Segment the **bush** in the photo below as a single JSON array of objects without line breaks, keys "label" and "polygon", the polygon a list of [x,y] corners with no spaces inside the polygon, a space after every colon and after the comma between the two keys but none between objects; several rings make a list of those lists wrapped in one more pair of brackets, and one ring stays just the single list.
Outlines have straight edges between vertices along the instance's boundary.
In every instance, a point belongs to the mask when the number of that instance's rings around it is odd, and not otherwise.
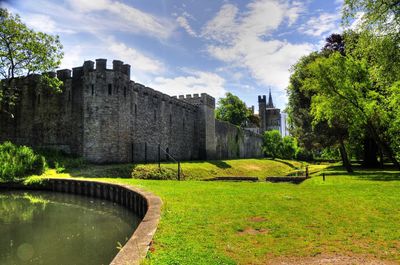
[{"label": "bush", "polygon": [[305,150],[307,149],[300,148],[297,153],[296,156],[296,160],[305,161],[313,161],[313,153],[310,151]]},{"label": "bush", "polygon": [[263,148],[264,154],[268,157],[286,159],[291,159],[295,158],[297,152],[299,148],[298,148],[296,139],[291,136],[282,137],[278,130],[268,131],[264,132],[263,139]]},{"label": "bush", "polygon": [[34,174],[39,175],[43,173],[46,167],[46,163],[44,157],[35,153],[31,148],[24,146],[19,146],[15,145],[10,142],[5,142],[0,145],[0,181],[16,181],[21,180],[30,175]]},{"label": "bush", "polygon": [[60,150],[48,149],[39,149],[38,152],[40,155],[44,156],[49,167],[52,168],[56,169],[57,173],[61,173],[65,171],[66,169],[75,168],[81,168],[87,165],[83,158],[68,154]]},{"label": "bush", "polygon": [[162,166],[160,170],[157,165],[139,165],[134,168],[132,172],[132,178],[143,179],[165,180],[176,180],[177,178],[177,169],[167,168]]}]

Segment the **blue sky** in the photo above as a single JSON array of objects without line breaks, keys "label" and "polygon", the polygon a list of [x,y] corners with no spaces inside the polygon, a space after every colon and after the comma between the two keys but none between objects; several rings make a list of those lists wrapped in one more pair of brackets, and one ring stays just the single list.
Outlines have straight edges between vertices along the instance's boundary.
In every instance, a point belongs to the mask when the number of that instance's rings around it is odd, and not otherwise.
[{"label": "blue sky", "polygon": [[248,106],[255,105],[257,111],[257,95],[267,94],[271,88],[275,105],[283,109],[287,103],[286,90],[290,74],[289,69],[302,55],[320,49],[324,39],[332,33],[341,31],[340,18],[341,0],[308,0],[304,1],[282,0],[255,0],[249,1],[239,0],[225,1],[207,0],[190,0],[184,1],[164,0],[12,0],[0,4],[16,14],[17,12],[28,26],[37,30],[52,34],[58,34],[64,47],[64,59],[60,68],[70,68],[82,65],[84,60],[94,60],[98,58],[107,58],[110,67],[113,59],[119,59],[132,65],[132,80],[143,84],[170,95],[189,94],[205,92],[217,98],[222,96],[227,92],[231,92],[244,100]]}]

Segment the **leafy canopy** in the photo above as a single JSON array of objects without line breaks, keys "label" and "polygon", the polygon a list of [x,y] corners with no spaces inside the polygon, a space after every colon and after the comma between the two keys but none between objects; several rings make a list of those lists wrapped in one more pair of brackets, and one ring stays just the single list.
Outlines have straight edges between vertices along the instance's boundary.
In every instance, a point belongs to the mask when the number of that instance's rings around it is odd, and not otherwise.
[{"label": "leafy canopy", "polygon": [[216,118],[220,120],[227,121],[235,125],[240,126],[244,126],[250,115],[251,114],[245,103],[238,97],[228,92],[224,98],[219,98],[218,105],[216,109]]},{"label": "leafy canopy", "polygon": [[21,88],[16,85],[15,79],[22,76],[34,74],[42,74],[39,78],[43,87],[48,87],[54,90],[58,91],[62,82],[46,73],[55,69],[59,66],[63,56],[62,47],[58,36],[53,36],[40,32],[35,32],[27,27],[21,20],[19,16],[11,14],[5,9],[0,8],[0,79],[2,79],[0,89],[0,110],[5,110],[12,113],[12,107],[16,102],[19,96]]},{"label": "leafy canopy", "polygon": [[263,137],[263,148],[264,154],[268,157],[272,157],[273,159],[277,158],[290,159],[294,159],[297,153],[299,148],[298,148],[296,139],[290,136],[282,137],[278,130],[273,130],[269,131],[265,131]]},{"label": "leafy canopy", "polygon": [[396,35],[400,38],[400,4],[398,0],[345,0],[343,7],[343,19],[346,25],[350,24],[351,20],[356,19],[360,19],[361,24],[360,25],[362,29],[385,34]]}]

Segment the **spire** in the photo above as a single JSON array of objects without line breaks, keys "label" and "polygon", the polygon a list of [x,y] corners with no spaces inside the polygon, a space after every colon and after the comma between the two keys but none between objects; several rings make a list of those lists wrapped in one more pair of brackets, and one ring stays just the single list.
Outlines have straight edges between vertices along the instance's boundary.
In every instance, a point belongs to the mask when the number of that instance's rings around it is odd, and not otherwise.
[{"label": "spire", "polygon": [[270,108],[274,108],[272,97],[271,93],[271,89],[269,89],[269,97],[267,107]]}]

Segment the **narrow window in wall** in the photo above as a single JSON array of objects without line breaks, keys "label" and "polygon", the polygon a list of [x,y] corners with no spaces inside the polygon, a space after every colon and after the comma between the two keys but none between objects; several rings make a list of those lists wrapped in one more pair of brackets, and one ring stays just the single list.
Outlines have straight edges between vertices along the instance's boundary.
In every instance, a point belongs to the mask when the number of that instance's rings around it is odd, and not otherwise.
[{"label": "narrow window in wall", "polygon": [[71,91],[69,89],[68,94],[68,101],[71,101]]},{"label": "narrow window in wall", "polygon": [[37,104],[40,105],[41,95],[39,94],[38,93]]},{"label": "narrow window in wall", "polygon": [[137,104],[135,104],[134,108],[134,112],[136,118],[137,116]]},{"label": "narrow window in wall", "polygon": [[170,114],[169,117],[169,125],[171,128],[172,124],[172,114]]},{"label": "narrow window in wall", "polygon": [[127,88],[125,86],[124,88],[124,96],[126,99],[127,92]]},{"label": "narrow window in wall", "polygon": [[185,128],[185,120],[183,120],[183,131]]},{"label": "narrow window in wall", "polygon": [[93,97],[94,93],[94,84],[92,84],[91,87],[91,94]]},{"label": "narrow window in wall", "polygon": [[112,84],[108,84],[108,95],[112,95]]},{"label": "narrow window in wall", "polygon": [[155,109],[154,111],[154,121],[158,120],[157,119],[157,113]]}]

